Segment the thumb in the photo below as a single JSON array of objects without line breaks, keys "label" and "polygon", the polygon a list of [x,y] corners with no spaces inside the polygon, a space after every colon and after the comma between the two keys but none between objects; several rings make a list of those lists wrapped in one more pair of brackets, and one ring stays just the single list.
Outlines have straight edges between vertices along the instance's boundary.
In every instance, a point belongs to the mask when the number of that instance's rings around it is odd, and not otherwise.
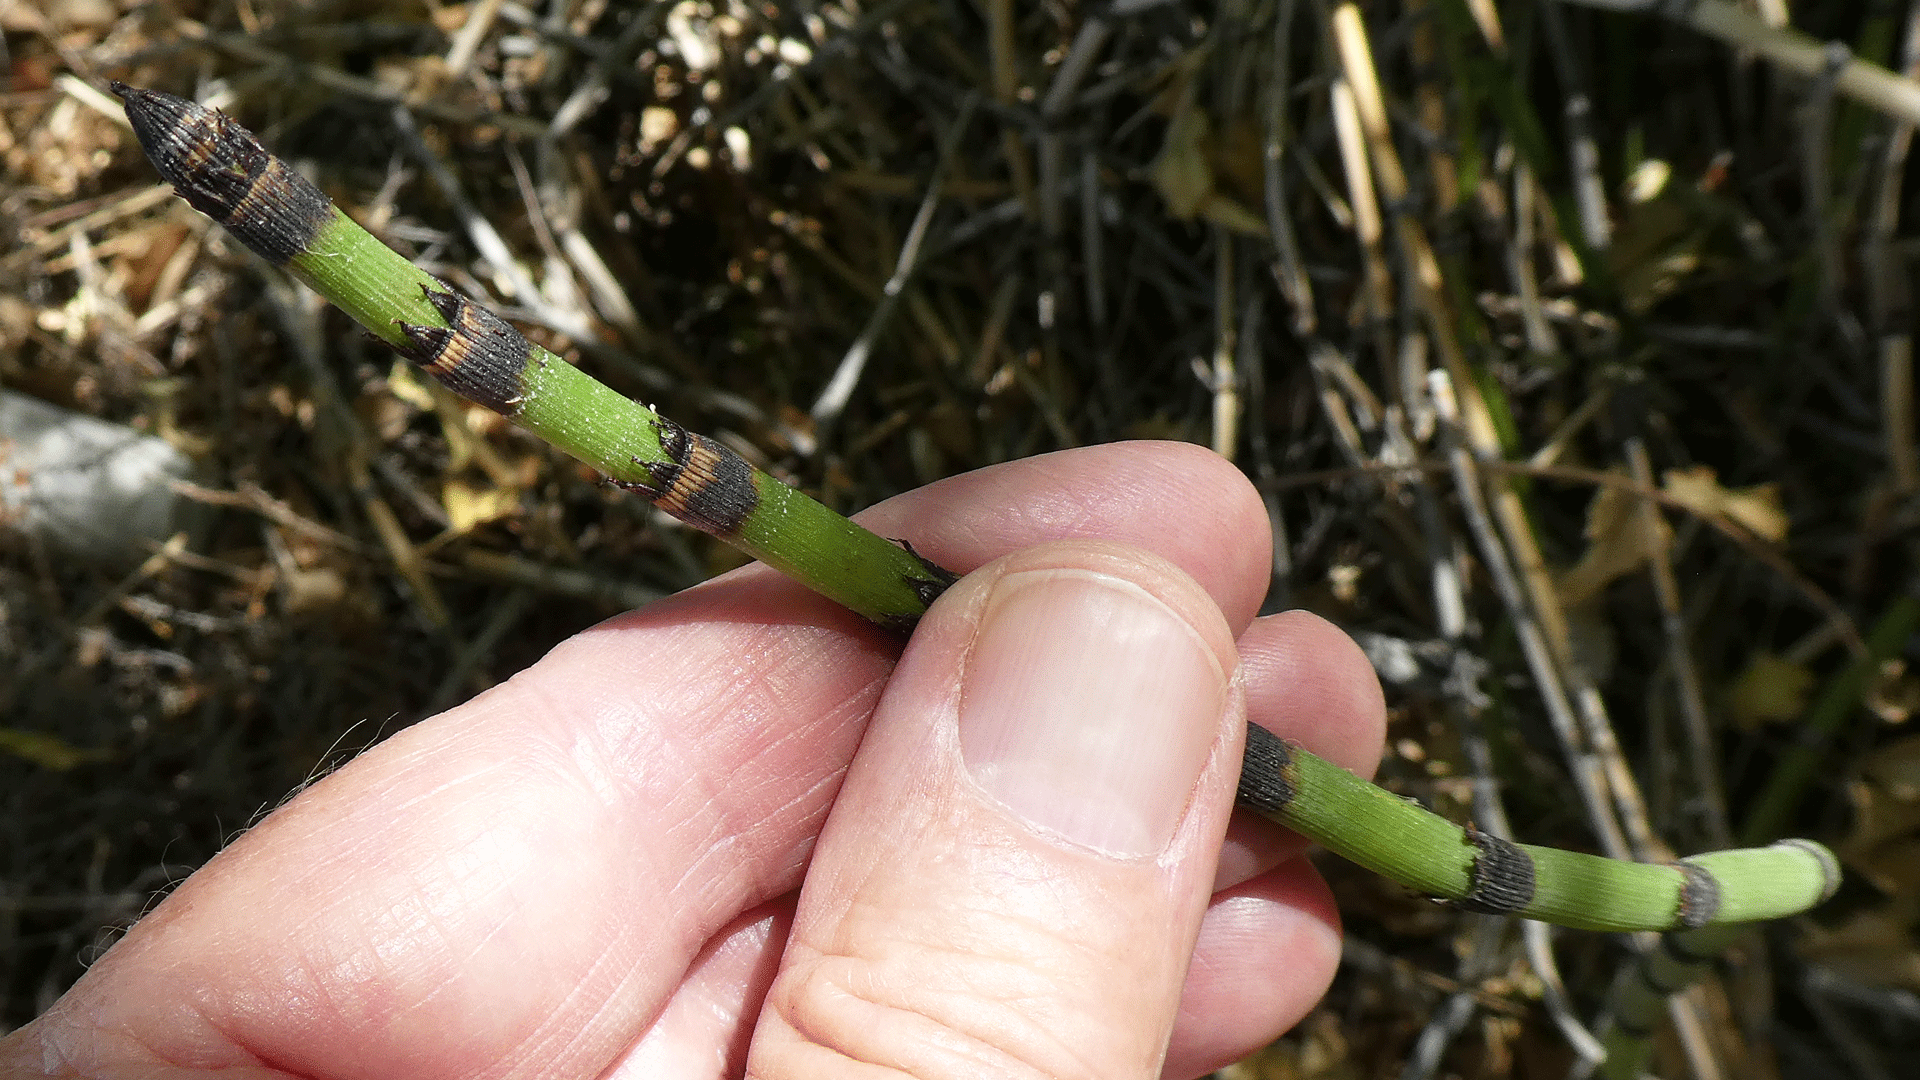
[{"label": "thumb", "polygon": [[956,585],[929,611],[887,689],[814,853],[785,955],[755,1031],[747,1075],[768,1080],[821,1076],[1148,1078],[1158,1074],[1231,806],[1244,731],[1233,639],[1213,599],[1184,572],[1154,555],[1119,545],[1083,541],[1045,545],[996,561]]}]

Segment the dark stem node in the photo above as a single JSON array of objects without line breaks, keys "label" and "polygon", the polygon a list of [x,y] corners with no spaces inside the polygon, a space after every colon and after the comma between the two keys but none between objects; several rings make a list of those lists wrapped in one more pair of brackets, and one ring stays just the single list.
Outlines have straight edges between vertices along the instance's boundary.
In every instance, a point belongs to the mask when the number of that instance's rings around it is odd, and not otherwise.
[{"label": "dark stem node", "polygon": [[695,528],[721,538],[737,533],[758,506],[760,498],[752,466],[736,452],[717,440],[692,432],[665,418],[656,418],[655,425],[666,462],[634,461],[648,472],[652,482],[614,480],[617,485],[644,495],[667,513]]},{"label": "dark stem node", "polygon": [[438,292],[423,284],[421,288],[425,298],[447,323],[445,328],[399,322],[398,326],[408,343],[393,347],[460,396],[508,416],[516,412],[525,392],[524,377],[532,345],[512,326],[490,310],[449,289]]}]

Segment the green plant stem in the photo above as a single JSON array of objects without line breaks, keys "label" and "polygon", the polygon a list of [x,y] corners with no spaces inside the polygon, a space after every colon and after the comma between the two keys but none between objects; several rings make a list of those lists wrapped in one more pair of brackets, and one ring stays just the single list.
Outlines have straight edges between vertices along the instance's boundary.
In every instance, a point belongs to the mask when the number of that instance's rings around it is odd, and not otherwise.
[{"label": "green plant stem", "polygon": [[1665,1021],[1670,995],[1700,978],[1716,956],[1753,931],[1748,927],[1733,925],[1670,934],[1661,938],[1657,947],[1641,952],[1621,968],[1610,994],[1609,1023],[1601,1039],[1606,1055],[1598,1072],[1607,1080],[1636,1080],[1643,1075],[1653,1048],[1652,1039]]},{"label": "green plant stem", "polygon": [[147,155],[192,205],[220,221],[250,249],[284,268],[339,307],[373,335],[415,361],[457,393],[498,412],[621,485],[650,494],[663,509],[811,586],[860,615],[904,634],[928,603],[954,577],[903,547],[877,536],[741,459],[721,443],[689,433],[567,363],[381,243],[228,117],[178,98],[115,83]]},{"label": "green plant stem", "polygon": [[[505,416],[676,515],[872,620],[904,634],[954,577],[901,545],[876,536],[755,468],[718,442],[686,431],[595,381],[381,244],[230,119],[180,98],[114,83],[149,159],[192,205],[213,217],[261,257],[286,268],[455,392]],[[1806,841],[1698,856],[1675,866],[1650,866],[1508,843],[1433,815],[1255,726],[1249,729],[1240,803],[1418,891],[1479,911],[1507,913],[1599,930],[1663,930],[1719,925],[1789,915],[1818,903],[1833,889],[1838,868],[1824,848]]]},{"label": "green plant stem", "polygon": [[[1249,760],[1272,753],[1281,759],[1273,768],[1297,794],[1271,807],[1243,779],[1242,802],[1326,846],[1331,851],[1427,895],[1449,899],[1470,910],[1505,912],[1573,928],[1620,932],[1726,925],[1790,916],[1820,903],[1837,885],[1840,870],[1830,851],[1809,841],[1787,841],[1764,848],[1747,848],[1699,854],[1672,865],[1633,863],[1564,850],[1505,842],[1453,823],[1261,730],[1249,729]],[[1509,872],[1531,878],[1525,903],[1508,905]],[[1270,771],[1265,766],[1245,771],[1257,775]]]}]

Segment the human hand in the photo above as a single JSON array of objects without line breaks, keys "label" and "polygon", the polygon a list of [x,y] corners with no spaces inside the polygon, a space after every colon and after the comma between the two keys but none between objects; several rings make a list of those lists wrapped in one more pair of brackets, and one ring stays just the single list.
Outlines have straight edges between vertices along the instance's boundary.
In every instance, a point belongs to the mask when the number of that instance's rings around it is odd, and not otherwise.
[{"label": "human hand", "polygon": [[[1196,1075],[1245,1054],[1296,1021],[1322,994],[1338,957],[1337,915],[1298,838],[1258,820],[1229,819],[1245,716],[1365,775],[1378,755],[1384,718],[1378,687],[1359,650],[1327,623],[1299,614],[1253,619],[1268,578],[1267,523],[1259,500],[1233,467],[1193,446],[1128,443],[1023,460],[938,483],[868,510],[861,521],[970,576],[934,605],[896,670],[897,645],[852,615],[757,565],[582,632],[494,691],[401,732],[300,794],[192,876],[108,952],[45,1016],[0,1043],[0,1074],[126,1076],[699,1076],[1152,1077]],[[1087,736],[1088,709],[1125,735]]]}]

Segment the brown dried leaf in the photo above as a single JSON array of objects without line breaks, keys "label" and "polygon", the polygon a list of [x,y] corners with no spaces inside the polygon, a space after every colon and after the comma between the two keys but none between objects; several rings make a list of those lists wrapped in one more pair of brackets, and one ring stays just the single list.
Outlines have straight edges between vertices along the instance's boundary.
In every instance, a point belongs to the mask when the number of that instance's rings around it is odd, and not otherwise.
[{"label": "brown dried leaf", "polygon": [[1720,485],[1713,469],[1707,466],[1695,466],[1690,468],[1670,470],[1665,473],[1665,490],[1669,496],[1704,517],[1730,520],[1760,538],[1776,543],[1784,541],[1789,529],[1788,518],[1781,504],[1777,485],[1770,483],[1739,489],[1728,489]]},{"label": "brown dried leaf", "polygon": [[342,574],[328,565],[311,568],[291,567],[282,572],[283,600],[287,612],[291,615],[304,615],[330,611],[348,597],[348,585]]},{"label": "brown dried leaf", "polygon": [[1245,235],[1260,237],[1267,237],[1267,227],[1264,220],[1239,202],[1215,191],[1205,202],[1200,211],[1201,216],[1213,223]]},{"label": "brown dried leaf", "polygon": [[432,412],[435,408],[435,400],[430,390],[416,373],[416,369],[408,362],[396,359],[390,369],[387,381],[387,389],[395,397],[424,412]]},{"label": "brown dried leaf", "polygon": [[442,503],[450,522],[449,529],[456,534],[462,534],[481,524],[510,515],[518,507],[519,493],[506,487],[477,488],[461,480],[451,480],[443,486]]},{"label": "brown dried leaf", "polygon": [[1651,555],[1671,542],[1671,532],[1660,514],[1645,512],[1642,498],[1611,485],[1598,488],[1589,506],[1586,533],[1590,545],[1578,563],[1561,577],[1558,590],[1563,604],[1571,608],[1598,595],[1610,582],[1638,569]]}]

